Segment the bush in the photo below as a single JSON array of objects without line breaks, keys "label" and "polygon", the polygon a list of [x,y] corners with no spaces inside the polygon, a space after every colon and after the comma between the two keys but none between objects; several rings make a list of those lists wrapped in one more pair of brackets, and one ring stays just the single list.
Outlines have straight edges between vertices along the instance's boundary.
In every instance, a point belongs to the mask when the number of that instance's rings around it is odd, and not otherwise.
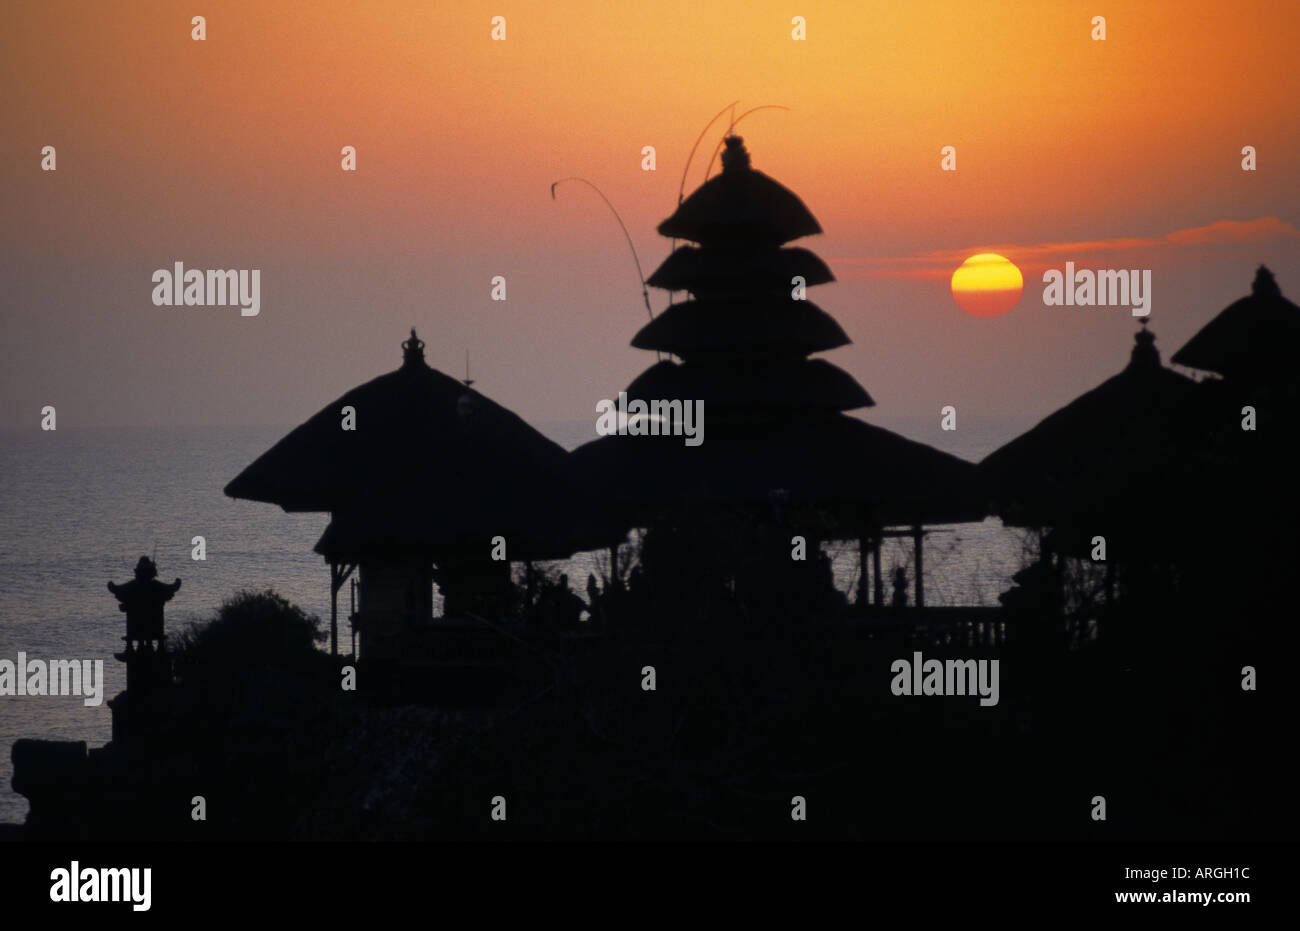
[{"label": "bush", "polygon": [[319,664],[321,656],[314,645],[327,637],[317,616],[308,614],[270,589],[260,592],[242,591],[223,602],[214,619],[202,624],[192,624],[176,638],[173,659],[175,671],[183,679],[201,676],[208,672],[226,673],[238,667],[273,667],[277,669],[308,672]]}]

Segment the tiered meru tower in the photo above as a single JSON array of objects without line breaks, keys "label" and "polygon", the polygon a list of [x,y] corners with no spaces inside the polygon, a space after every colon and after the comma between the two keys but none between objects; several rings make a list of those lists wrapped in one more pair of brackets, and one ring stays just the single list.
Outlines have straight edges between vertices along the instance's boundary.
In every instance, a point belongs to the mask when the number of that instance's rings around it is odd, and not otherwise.
[{"label": "tiered meru tower", "polygon": [[[627,387],[629,401],[703,401],[706,425],[702,446],[688,447],[676,436],[608,435],[574,450],[574,467],[593,497],[608,503],[625,525],[646,527],[665,515],[701,515],[716,508],[771,509],[780,521],[796,513],[807,539],[858,539],[865,584],[867,553],[874,550],[876,601],[883,600],[879,562],[879,544],[888,527],[902,527],[915,538],[917,568],[921,565],[922,524],[980,520],[985,510],[973,488],[973,465],[845,414],[875,403],[850,374],[812,355],[849,344],[844,329],[806,297],[806,289],[835,280],[828,266],[811,251],[786,244],[822,229],[798,196],[752,166],[741,137],[726,137],[721,172],[692,193],[658,229],[659,234],[689,243],[675,249],[646,283],[672,292],[689,291],[690,299],[670,306],[635,335],[632,346],[672,354],[682,361],[660,360]],[[917,602],[923,600],[918,573]]]},{"label": "tiered meru tower", "polygon": [[779,420],[844,411],[874,405],[868,393],[849,375],[832,364],[807,356],[849,344],[849,338],[832,318],[805,297],[806,289],[835,280],[828,266],[810,250],[784,245],[794,239],[822,232],[818,222],[794,193],[753,167],[741,137],[728,136],[722,156],[722,172],[696,190],[657,230],[662,235],[695,243],[676,248],[646,283],[672,292],[688,291],[692,299],[672,305],[637,334],[632,346],[678,355],[683,363],[659,362],[628,386],[628,397],[652,399],[703,399],[711,426]]}]

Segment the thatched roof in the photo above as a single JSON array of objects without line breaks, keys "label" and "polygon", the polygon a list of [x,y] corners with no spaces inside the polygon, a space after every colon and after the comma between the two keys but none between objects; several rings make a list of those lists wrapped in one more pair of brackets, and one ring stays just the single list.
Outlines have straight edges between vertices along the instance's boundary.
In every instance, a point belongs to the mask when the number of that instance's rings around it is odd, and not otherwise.
[{"label": "thatched roof", "polygon": [[[427,365],[413,330],[401,368],[348,391],[279,441],[224,487],[227,496],[276,503],[288,511],[335,511],[360,498],[389,491],[400,498],[394,484],[400,476],[419,475],[421,482],[445,496],[448,506],[490,498],[507,482],[545,488],[550,477],[564,473],[566,452],[505,408]],[[343,407],[354,408],[356,430],[342,430]]]},{"label": "thatched roof", "polygon": [[1281,377],[1294,382],[1296,369],[1300,362],[1300,307],[1283,297],[1271,271],[1260,265],[1252,286],[1252,293],[1230,305],[1208,323],[1171,358],[1174,363],[1217,373],[1236,381],[1251,382]]},{"label": "thatched roof", "polygon": [[632,347],[669,352],[687,358],[694,354],[761,350],[798,355],[806,355],[848,345],[851,341],[835,319],[811,302],[780,297],[766,301],[741,302],[689,301],[671,305],[640,330],[632,340]]},{"label": "thatched roof", "polygon": [[711,406],[760,408],[768,410],[804,409],[838,411],[874,406],[874,402],[866,391],[846,372],[825,360],[794,359],[765,361],[762,365],[686,363],[680,364],[665,360],[653,365],[634,380],[626,389],[629,399],[703,400],[707,411]]},{"label": "thatched roof", "polygon": [[706,246],[721,245],[777,246],[794,239],[822,232],[821,227],[800,199],[793,192],[764,174],[749,167],[749,158],[740,137],[727,137],[722,160],[723,172],[706,182],[686,199],[671,216],[658,226],[658,232],[663,236],[696,242]]},{"label": "thatched roof", "polygon": [[1202,463],[1212,419],[1197,383],[1161,365],[1152,333],[1139,331],[1129,365],[1122,371],[1043,420],[1037,426],[992,453],[979,464],[981,482],[995,502],[994,509],[1007,523],[1023,526],[1064,526],[1083,521],[1100,533],[1120,522],[1165,520],[1179,510],[1196,510],[1195,478]]},{"label": "thatched roof", "polygon": [[[506,461],[491,475],[447,477],[431,481],[416,474],[398,477],[392,485],[365,495],[336,512],[314,550],[332,561],[355,561],[361,557],[438,557],[474,550],[486,558],[491,551],[493,538],[499,535],[506,539],[506,556],[510,561],[566,558],[576,551],[598,549],[622,541],[624,533],[601,515],[600,506],[566,474],[548,476],[543,488],[535,482],[520,481],[514,464]],[[466,493],[471,482],[496,490]]]},{"label": "thatched roof", "polygon": [[666,510],[736,504],[765,505],[775,490],[787,492],[791,504],[823,506],[838,518],[846,537],[856,536],[864,526],[975,520],[984,517],[984,504],[974,484],[973,464],[851,417],[835,414],[778,421],[707,425],[703,446],[686,447],[681,437],[607,436],[586,444],[573,452],[576,474],[592,494],[610,503],[629,527]]},{"label": "thatched roof", "polygon": [[747,293],[767,291],[791,293],[793,276],[801,276],[808,287],[835,281],[834,276],[827,265],[811,251],[799,247],[773,248],[738,251],[682,246],[675,250],[646,281],[648,285],[669,290],[686,290],[699,295],[722,292]]}]

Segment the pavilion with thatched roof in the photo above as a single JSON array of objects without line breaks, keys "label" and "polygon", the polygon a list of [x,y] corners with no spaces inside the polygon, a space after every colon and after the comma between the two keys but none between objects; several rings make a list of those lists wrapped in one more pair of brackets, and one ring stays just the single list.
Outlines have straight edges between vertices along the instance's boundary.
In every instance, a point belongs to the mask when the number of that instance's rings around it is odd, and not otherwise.
[{"label": "pavilion with thatched roof", "polygon": [[1227,381],[1247,389],[1284,389],[1284,394],[1293,397],[1298,383],[1296,358],[1300,353],[1300,307],[1283,297],[1273,274],[1262,264],[1257,270],[1250,294],[1232,303],[1209,322],[1171,357],[1173,363],[1218,374]]},{"label": "pavilion with thatched roof", "polygon": [[991,499],[994,513],[1011,526],[1054,528],[1059,547],[1075,555],[1087,555],[1093,535],[1107,536],[1113,556],[1138,547],[1146,532],[1182,520],[1195,485],[1205,475],[1209,421],[1204,396],[1193,380],[1162,365],[1154,337],[1143,318],[1127,367],[987,456],[978,466],[982,485]]},{"label": "pavilion with thatched roof", "polygon": [[1100,624],[1124,617],[1129,621],[1111,628],[1110,638],[1150,635],[1172,617],[1170,607],[1192,577],[1209,577],[1216,569],[1205,565],[1211,516],[1223,499],[1213,407],[1202,385],[1162,365],[1154,337],[1143,318],[1127,367],[986,457],[977,467],[992,510],[1005,524],[1038,530],[1041,544],[1038,561],[1015,576],[1017,586],[1000,596],[1013,621],[1024,621],[1034,636],[1091,639]]},{"label": "pavilion with thatched roof", "polygon": [[835,280],[828,266],[811,251],[785,244],[822,229],[796,194],[753,167],[740,136],[726,137],[721,172],[690,195],[657,229],[661,235],[690,242],[675,249],[645,283],[690,294],[689,300],[671,305],[636,334],[631,345],[677,356],[651,366],[627,387],[628,400],[703,402],[707,423],[703,445],[689,448],[676,436],[605,436],[574,450],[575,466],[597,497],[614,504],[623,527],[644,526],[667,511],[696,512],[711,506],[747,505],[761,510],[777,499],[820,512],[820,539],[859,539],[865,555],[869,539],[876,555],[876,598],[880,601],[879,544],[884,526],[902,524],[913,527],[917,550],[917,603],[923,603],[920,552],[922,523],[979,520],[985,513],[973,486],[972,464],[848,416],[845,412],[875,405],[869,393],[850,375],[830,362],[808,356],[847,345],[850,339],[833,317],[806,299],[805,289]]},{"label": "pavilion with thatched roof", "polygon": [[1258,266],[1250,294],[1228,305],[1171,357],[1174,363],[1220,376],[1203,380],[1200,386],[1211,409],[1214,466],[1211,481],[1222,493],[1200,506],[1206,528],[1219,539],[1250,540],[1250,550],[1260,555],[1243,572],[1262,573],[1270,560],[1276,568],[1271,574],[1276,580],[1288,577],[1297,547],[1289,527],[1278,515],[1291,515],[1300,510],[1300,487],[1294,479],[1294,439],[1300,423],[1300,306],[1285,298],[1270,269]]},{"label": "pavilion with thatched roof", "polygon": [[1251,295],[1232,304],[1173,355],[1172,362],[1223,376],[1198,382],[1162,365],[1145,319],[1127,367],[991,454],[979,464],[980,480],[1004,523],[1047,531],[1042,560],[1021,575],[1061,594],[1061,563],[1075,560],[1075,569],[1095,559],[1095,537],[1105,539],[1105,601],[1125,613],[1133,629],[1167,622],[1203,624],[1208,635],[1223,637],[1226,627],[1266,628],[1275,606],[1286,599],[1296,546],[1288,517],[1296,511],[1298,495],[1290,462],[1294,416],[1295,365],[1300,308],[1282,298],[1271,274],[1261,266]]},{"label": "pavilion with thatched roof", "polygon": [[[509,584],[509,561],[561,557],[611,541],[578,512],[581,500],[568,477],[568,453],[512,413],[464,384],[431,368],[424,360],[423,345],[413,330],[400,368],[348,391],[282,439],[225,486],[227,495],[277,504],[287,511],[329,511],[333,518],[316,547],[331,566],[331,646],[337,652],[337,594],[344,581],[359,567],[358,617],[363,653],[372,658],[399,656],[404,632],[431,616],[432,585],[435,577],[451,605],[468,604],[467,579],[491,576],[503,589]],[[492,558],[493,540],[504,539],[506,560]],[[354,429],[343,428],[350,413]]]}]

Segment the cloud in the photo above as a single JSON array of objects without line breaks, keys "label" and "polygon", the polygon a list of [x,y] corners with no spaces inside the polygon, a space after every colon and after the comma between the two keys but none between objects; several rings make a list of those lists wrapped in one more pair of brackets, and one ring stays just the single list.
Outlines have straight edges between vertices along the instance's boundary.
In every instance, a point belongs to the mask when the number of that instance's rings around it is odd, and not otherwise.
[{"label": "cloud", "polygon": [[1007,256],[1024,271],[1031,272],[1046,268],[1058,258],[1074,260],[1101,254],[1170,246],[1236,244],[1300,238],[1300,228],[1273,216],[1245,221],[1220,220],[1204,226],[1177,230],[1159,238],[1125,237],[1097,240],[1040,243],[1028,245],[1012,243],[985,244],[959,249],[940,250],[903,257],[840,257],[827,259],[839,278],[862,278],[947,279],[965,259],[976,253],[991,252]]},{"label": "cloud", "polygon": [[1266,217],[1248,221],[1221,220],[1205,226],[1181,230],[1167,234],[1166,239],[1172,243],[1197,245],[1208,244],[1261,242],[1276,239],[1289,239],[1300,238],[1300,231],[1293,224],[1274,217]]}]

